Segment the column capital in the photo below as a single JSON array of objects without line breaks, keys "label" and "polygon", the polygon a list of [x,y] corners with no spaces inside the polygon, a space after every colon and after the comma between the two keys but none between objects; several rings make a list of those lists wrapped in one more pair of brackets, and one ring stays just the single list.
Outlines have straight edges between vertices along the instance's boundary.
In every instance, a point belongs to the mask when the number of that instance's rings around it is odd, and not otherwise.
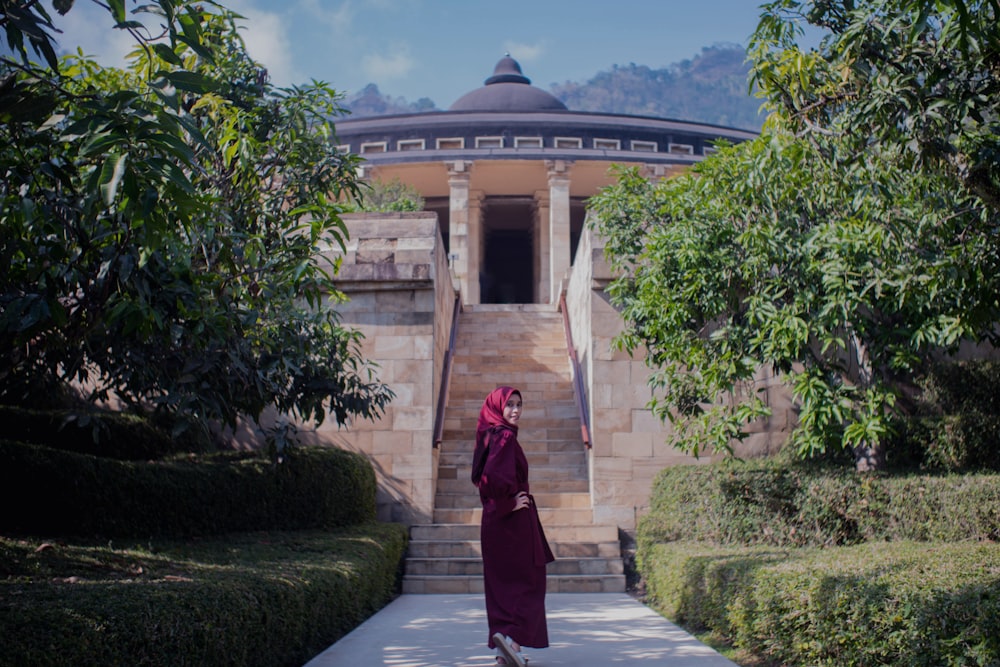
[{"label": "column capital", "polygon": [[648,180],[658,180],[666,178],[668,175],[668,165],[658,164],[646,164],[641,167],[640,174]]},{"label": "column capital", "polygon": [[444,163],[448,171],[450,177],[460,177],[464,176],[467,180],[474,162],[466,160],[456,160],[454,161],[447,161]]},{"label": "column capital", "polygon": [[544,160],[547,171],[549,177],[560,176],[568,177],[574,162],[570,160],[564,160],[559,159],[555,160]]}]

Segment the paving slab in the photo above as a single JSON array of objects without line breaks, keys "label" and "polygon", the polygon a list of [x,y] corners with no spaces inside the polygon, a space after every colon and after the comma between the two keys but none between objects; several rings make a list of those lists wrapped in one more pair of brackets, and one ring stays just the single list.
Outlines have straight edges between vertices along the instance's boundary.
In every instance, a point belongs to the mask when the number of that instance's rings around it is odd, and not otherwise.
[{"label": "paving slab", "polygon": [[[632,666],[668,665],[672,667],[737,667],[732,662],[627,594],[607,593],[547,594],[546,602],[550,647],[542,650],[525,649],[529,667]],[[487,646],[488,632],[483,595],[402,595],[339,641],[307,663],[306,667],[496,667],[495,657]]]}]

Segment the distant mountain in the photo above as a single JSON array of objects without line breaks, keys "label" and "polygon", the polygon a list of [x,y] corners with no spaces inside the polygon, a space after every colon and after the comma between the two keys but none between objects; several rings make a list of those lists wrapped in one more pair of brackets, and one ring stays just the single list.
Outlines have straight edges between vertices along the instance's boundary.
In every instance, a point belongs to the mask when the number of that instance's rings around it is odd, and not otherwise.
[{"label": "distant mountain", "polygon": [[369,82],[361,91],[347,98],[341,105],[351,112],[353,117],[364,117],[408,113],[413,113],[438,110],[433,101],[428,98],[422,98],[412,103],[401,97],[394,97],[381,93],[377,85]]},{"label": "distant mountain", "polygon": [[761,102],[748,91],[749,66],[745,61],[747,52],[738,45],[723,44],[704,48],[694,58],[659,69],[632,63],[599,73],[584,84],[569,82],[552,86],[551,92],[573,110],[650,116],[758,130],[764,119],[758,112]]},{"label": "distant mountain", "polygon": [[[565,103],[571,110],[650,116],[707,123],[754,130],[759,130],[764,116],[757,114],[761,101],[748,92],[748,67],[744,48],[731,44],[720,44],[705,48],[691,59],[658,70],[632,63],[600,72],[585,83],[567,82],[550,86],[550,92]],[[403,98],[382,94],[374,83],[345,101],[344,106],[356,117],[362,117],[438,110],[432,100],[424,98],[412,103]]]}]

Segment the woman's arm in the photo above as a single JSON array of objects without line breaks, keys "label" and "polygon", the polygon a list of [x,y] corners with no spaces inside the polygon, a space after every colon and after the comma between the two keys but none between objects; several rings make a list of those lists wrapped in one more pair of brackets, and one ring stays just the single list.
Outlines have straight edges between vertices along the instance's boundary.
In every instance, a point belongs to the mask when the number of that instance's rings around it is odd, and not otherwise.
[{"label": "woman's arm", "polygon": [[484,496],[494,501],[498,515],[504,516],[514,511],[518,504],[517,492],[516,457],[516,442],[513,433],[506,429],[502,429],[494,433],[480,483],[480,490]]}]

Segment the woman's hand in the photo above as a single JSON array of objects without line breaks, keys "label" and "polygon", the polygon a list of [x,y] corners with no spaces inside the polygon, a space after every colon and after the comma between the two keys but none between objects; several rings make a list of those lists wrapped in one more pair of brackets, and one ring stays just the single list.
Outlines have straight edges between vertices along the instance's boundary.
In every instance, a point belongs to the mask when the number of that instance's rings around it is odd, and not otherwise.
[{"label": "woman's hand", "polygon": [[530,503],[527,492],[522,491],[518,493],[515,497],[515,505],[512,511],[515,511],[528,508]]}]

